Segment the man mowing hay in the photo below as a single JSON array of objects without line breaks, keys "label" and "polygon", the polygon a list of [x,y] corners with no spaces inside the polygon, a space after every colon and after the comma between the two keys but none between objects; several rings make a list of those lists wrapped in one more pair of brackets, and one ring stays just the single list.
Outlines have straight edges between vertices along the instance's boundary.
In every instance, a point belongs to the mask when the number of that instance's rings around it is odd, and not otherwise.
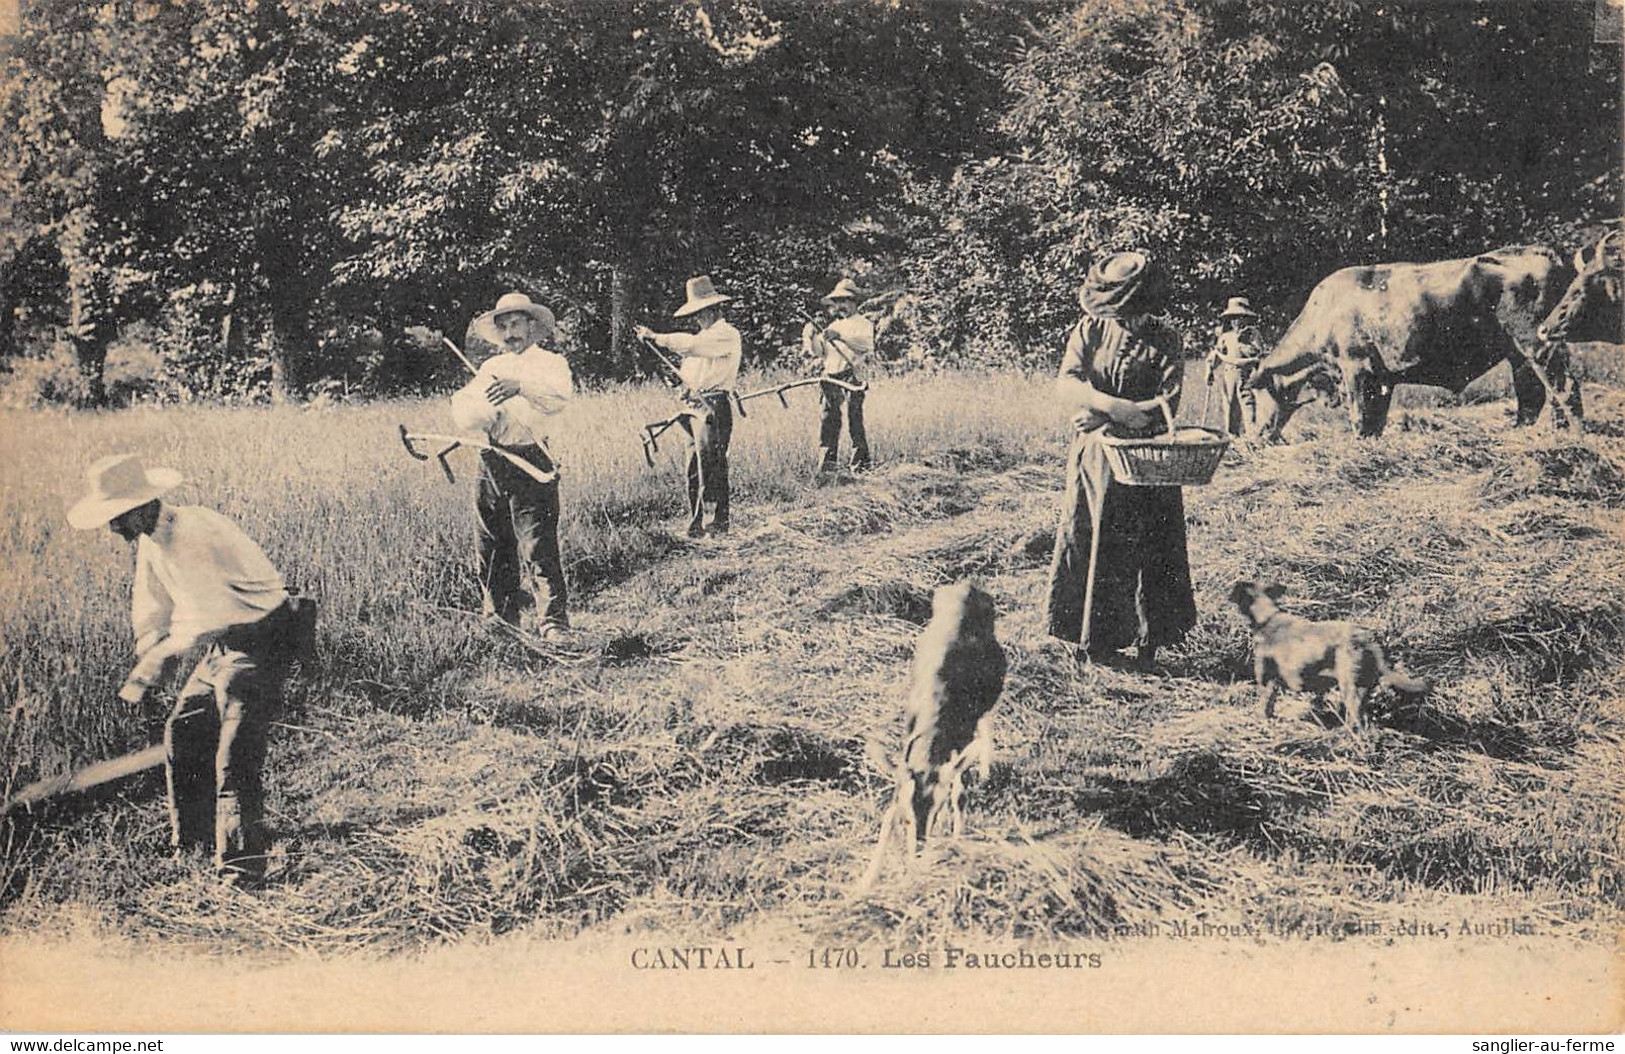
[{"label": "man mowing hay", "polygon": [[[475,494],[478,569],[484,613],[516,626],[536,615],[535,589],[526,589],[521,578],[546,585],[547,602],[539,632],[544,639],[562,636],[568,629],[567,588],[559,546],[560,499],[557,480],[542,484],[496,452],[481,451]],[[492,331],[507,350],[483,362],[472,380],[451,397],[453,416],[459,428],[487,433],[490,443],[548,473],[556,468],[546,445],[548,421],[567,406],[573,394],[573,378],[566,358],[546,346],[556,341],[554,315],[519,292],[503,295],[490,313],[475,322],[475,329]]]},{"label": "man mowing hay", "polygon": [[[858,289],[850,279],[841,279],[823,301],[833,321],[822,329],[810,320],[804,327],[802,337],[803,354],[819,359],[826,382],[833,381],[854,385],[861,384],[860,366],[875,350],[875,325],[858,311]],[[865,392],[851,390],[834,383],[824,383],[820,385],[822,408],[819,444],[819,472],[828,473],[836,470],[844,407],[853,450],[851,466],[854,472],[867,471],[872,465],[863,414]]]},{"label": "man mowing hay", "polygon": [[164,468],[145,469],[135,455],[121,454],[100,459],[88,470],[89,493],[67,512],[71,526],[88,531],[105,525],[137,549],[131,614],[138,660],[118,694],[121,700],[139,705],[180,655],[198,645],[208,646],[181,691],[165,726],[167,794],[174,850],[212,846],[214,863],[228,882],[253,883],[263,876],[268,839],[263,829],[263,769],[267,735],[302,629],[282,577],[258,545],[226,517],[201,506],[168,506],[159,497],[181,483],[180,473]]},{"label": "man mowing hay", "polygon": [[724,535],[730,528],[728,452],[733,422],[731,395],[736,385],[742,354],[742,340],[738,330],[724,319],[722,305],[734,298],[717,292],[708,276],[698,276],[687,281],[685,303],[674,312],[674,318],[694,318],[695,333],[657,333],[639,325],[636,334],[682,356],[680,373],[686,389],[686,399],[699,413],[680,422],[692,441],[687,467],[688,495],[691,514],[687,532],[691,538],[705,535],[704,510],[707,502],[714,506],[709,532]]},{"label": "man mowing hay", "polygon": [[1115,483],[1101,440],[1104,435],[1147,436],[1163,431],[1179,400],[1181,379],[1181,336],[1154,316],[1163,307],[1166,285],[1159,269],[1144,251],[1117,253],[1095,263],[1079,293],[1084,315],[1071,331],[1057,382],[1058,394],[1075,430],[1067,462],[1066,491],[1052,560],[1047,618],[1051,635],[1079,645],[1079,660],[1105,661],[1121,648],[1137,644],[1141,666],[1150,666],[1160,646],[1177,642],[1195,625],[1195,604],[1189,569],[1181,488],[1174,486],[1127,486]]}]

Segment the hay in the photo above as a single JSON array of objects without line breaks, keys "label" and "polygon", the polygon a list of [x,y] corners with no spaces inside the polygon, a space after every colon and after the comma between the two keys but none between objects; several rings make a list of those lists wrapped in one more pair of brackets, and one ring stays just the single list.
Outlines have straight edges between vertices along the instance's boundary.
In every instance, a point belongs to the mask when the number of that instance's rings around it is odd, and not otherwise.
[{"label": "hay", "polygon": [[1121,928],[1151,922],[1199,905],[1222,885],[1192,855],[1172,846],[1149,846],[1097,825],[1037,834],[1020,829],[937,843],[912,862],[899,855],[875,891],[861,900],[844,902],[822,927],[832,939],[866,940],[883,930],[888,940],[902,946],[929,947],[976,932],[1017,940],[1109,936]]},{"label": "hay", "polygon": [[[163,861],[164,812],[152,797],[45,825],[4,851],[5,928],[85,925],[139,939],[269,955],[386,954],[523,929],[547,937],[608,925],[717,936],[735,927],[785,926],[801,933],[904,944],[1106,936],[1171,917],[1227,920],[1275,933],[1318,932],[1414,903],[1509,905],[1554,930],[1604,936],[1621,911],[1621,665],[1625,660],[1625,533],[1616,525],[1621,442],[1606,433],[1563,442],[1504,430],[1501,407],[1406,412],[1381,441],[1352,444],[1342,421],[1309,425],[1295,447],[1237,450],[1209,486],[1185,491],[1200,624],[1154,676],[1074,665],[1070,649],[1046,636],[1040,613],[1061,477],[1058,435],[992,451],[950,450],[768,506],[740,503],[735,535],[699,544],[617,520],[632,504],[604,505],[606,539],[571,566],[583,599],[567,662],[491,636],[413,590],[378,590],[365,611],[342,612],[324,642],[349,672],[296,692],[273,747],[271,816],[278,835],[269,887],[253,896],[220,892],[202,861]],[[847,891],[868,858],[891,781],[865,754],[866,740],[896,750],[908,661],[935,586],[974,573],[995,595],[1009,664],[991,778],[970,790],[966,836],[907,869],[898,852],[874,896],[854,902]],[[1313,618],[1349,617],[1374,628],[1395,660],[1438,683],[1426,699],[1375,698],[1376,728],[1362,740],[1290,697],[1274,723],[1261,718],[1249,684],[1247,629],[1222,601],[1235,579],[1280,577],[1293,610]],[[437,554],[401,563],[443,592],[460,580]]]}]

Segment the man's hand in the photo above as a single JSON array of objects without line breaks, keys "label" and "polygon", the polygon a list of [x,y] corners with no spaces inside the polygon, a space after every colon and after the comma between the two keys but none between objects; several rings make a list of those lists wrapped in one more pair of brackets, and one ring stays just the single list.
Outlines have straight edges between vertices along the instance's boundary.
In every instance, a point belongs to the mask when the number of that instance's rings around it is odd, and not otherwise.
[{"label": "man's hand", "polygon": [[519,385],[511,379],[498,377],[492,381],[486,390],[486,396],[489,402],[494,405],[499,405],[519,394],[520,390]]},{"label": "man's hand", "polygon": [[641,339],[648,340],[652,340],[654,336],[653,331],[646,326],[642,325],[637,325],[634,330],[636,336]]},{"label": "man's hand", "polygon": [[149,685],[134,679],[127,679],[117,694],[120,700],[133,705],[139,705],[143,703],[150,688]]}]

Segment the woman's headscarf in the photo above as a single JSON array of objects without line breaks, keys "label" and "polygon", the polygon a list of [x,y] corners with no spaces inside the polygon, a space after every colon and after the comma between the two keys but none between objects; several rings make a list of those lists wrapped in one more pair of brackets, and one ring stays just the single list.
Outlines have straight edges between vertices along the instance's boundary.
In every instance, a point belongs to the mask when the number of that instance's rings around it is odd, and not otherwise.
[{"label": "woman's headscarf", "polygon": [[1084,312],[1095,317],[1113,319],[1160,312],[1165,304],[1167,292],[1166,279],[1157,263],[1143,249],[1112,254],[1094,263],[1079,292],[1079,300]]}]

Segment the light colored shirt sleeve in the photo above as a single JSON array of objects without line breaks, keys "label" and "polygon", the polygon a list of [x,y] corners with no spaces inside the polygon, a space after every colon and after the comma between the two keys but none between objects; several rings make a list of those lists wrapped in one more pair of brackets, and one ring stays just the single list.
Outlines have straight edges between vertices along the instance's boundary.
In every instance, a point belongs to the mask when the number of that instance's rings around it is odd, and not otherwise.
[{"label": "light colored shirt sleeve", "polygon": [[856,315],[835,322],[831,327],[839,338],[860,356],[867,357],[873,353],[875,342],[875,330],[872,321],[861,315]]},{"label": "light colored shirt sleeve", "polygon": [[520,394],[544,415],[556,414],[564,409],[573,398],[573,379],[567,360],[561,355],[544,352],[539,355],[528,354],[519,358],[508,375],[520,388]]},{"label": "light colored shirt sleeve", "polygon": [[741,353],[741,343],[738,332],[730,326],[715,324],[700,333],[656,334],[657,343],[686,357],[721,358]]},{"label": "light colored shirt sleeve", "polygon": [[873,323],[865,316],[855,315],[833,322],[827,329],[821,341],[826,350],[824,368],[826,373],[835,374],[850,368],[857,369],[873,354],[875,340]]},{"label": "light colored shirt sleeve", "polygon": [[499,408],[490,402],[486,394],[487,389],[497,375],[489,369],[493,359],[481,365],[474,378],[451,396],[451,405],[453,420],[458,428],[467,431],[491,432],[501,418]]},{"label": "light colored shirt sleeve", "polygon": [[154,573],[151,562],[151,543],[144,536],[138,545],[132,600],[132,623],[135,639],[135,651],[138,656],[144,655],[168,633],[174,606],[172,598]]},{"label": "light colored shirt sleeve", "polygon": [[[509,425],[515,424],[539,436],[546,432],[545,418],[563,411],[573,398],[573,377],[566,359],[561,355],[533,347],[522,355],[504,354],[492,357],[482,364],[473,379],[451,397],[452,416],[457,427],[463,430],[484,432],[493,437],[514,440]],[[491,383],[499,378],[511,381],[519,387],[519,394],[499,404],[492,403],[486,393]]]}]

